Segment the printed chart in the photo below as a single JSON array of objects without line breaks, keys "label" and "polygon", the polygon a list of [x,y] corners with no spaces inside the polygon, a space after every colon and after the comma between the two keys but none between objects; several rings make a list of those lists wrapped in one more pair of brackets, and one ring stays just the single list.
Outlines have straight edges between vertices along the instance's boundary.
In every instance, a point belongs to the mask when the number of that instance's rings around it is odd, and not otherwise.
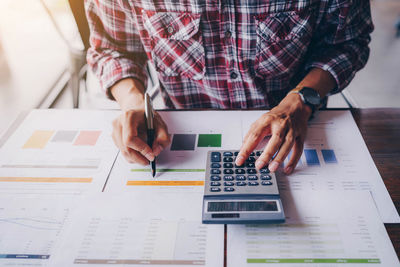
[{"label": "printed chart", "polygon": [[137,192],[135,195],[130,193],[114,195],[106,193],[101,193],[86,200],[74,216],[76,220],[66,234],[70,237],[64,240],[58,251],[57,256],[52,263],[55,266],[91,265],[95,264],[99,266],[109,264],[143,266],[191,266],[195,265],[208,266],[223,266],[223,239],[224,231],[222,225],[202,225],[201,218],[202,194],[188,194],[177,196],[173,194],[148,194],[144,192]]},{"label": "printed chart", "polygon": [[79,194],[85,191],[101,191],[118,151],[111,139],[111,121],[118,114],[114,112],[107,112],[76,110],[33,110],[1,149],[0,162],[0,192],[4,194],[8,193],[31,194]]},{"label": "printed chart", "polygon": [[202,192],[204,185],[204,169],[207,152],[211,149],[227,149],[240,147],[242,139],[241,130],[241,122],[237,118],[241,113],[237,111],[228,112],[229,116],[224,113],[211,111],[209,112],[159,112],[171,131],[171,143],[157,158],[157,174],[155,178],[151,176],[149,167],[144,167],[137,164],[128,164],[120,153],[115,164],[106,187],[106,191],[113,192],[132,190],[154,190],[169,191],[174,190],[178,192],[185,191],[195,191]]},{"label": "printed chart", "polygon": [[241,266],[265,266],[269,264],[277,264],[281,266],[295,266],[328,264],[330,266],[357,266],[376,265],[388,267],[400,265],[397,257],[383,224],[380,220],[373,201],[368,192],[356,192],[342,194],[339,199],[333,192],[326,193],[318,192],[294,192],[290,194],[286,191],[282,197],[286,218],[286,223],[277,225],[228,225],[228,266],[232,267]]},{"label": "printed chart", "polygon": [[[338,194],[348,191],[371,191],[374,200],[377,206],[382,219],[386,223],[400,223],[400,218],[378,171],[373,161],[350,112],[348,111],[321,111],[309,124],[308,132],[304,147],[304,152],[293,174],[287,176],[282,172],[278,171],[277,175],[280,191],[304,191],[308,190],[319,191],[334,191]],[[249,128],[251,123],[264,112],[254,111],[252,112],[243,112],[242,116],[243,120],[243,134],[245,134]]]},{"label": "printed chart", "polygon": [[65,227],[70,219],[71,207],[73,203],[72,199],[60,198],[44,198],[40,199],[34,198],[25,198],[9,196],[0,198],[0,265],[9,266],[41,266],[46,264],[53,255],[55,245],[59,242]]}]

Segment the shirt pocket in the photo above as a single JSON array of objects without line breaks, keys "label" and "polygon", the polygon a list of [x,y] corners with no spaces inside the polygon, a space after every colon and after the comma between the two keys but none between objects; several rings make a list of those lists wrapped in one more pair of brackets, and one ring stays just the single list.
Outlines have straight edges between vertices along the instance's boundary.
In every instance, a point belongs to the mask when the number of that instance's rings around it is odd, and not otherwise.
[{"label": "shirt pocket", "polygon": [[155,66],[162,76],[184,76],[195,80],[199,80],[203,78],[205,70],[205,55],[200,28],[200,20],[201,14],[185,12],[165,12],[145,11],[144,9],[143,14],[144,26],[150,37],[151,47],[151,55]]},{"label": "shirt pocket", "polygon": [[302,12],[291,11],[287,12],[275,13],[256,17],[256,27],[257,37],[256,48],[255,69],[256,75],[265,78],[274,78],[286,76],[297,71],[298,64],[302,61],[312,37],[312,24],[310,12]]}]

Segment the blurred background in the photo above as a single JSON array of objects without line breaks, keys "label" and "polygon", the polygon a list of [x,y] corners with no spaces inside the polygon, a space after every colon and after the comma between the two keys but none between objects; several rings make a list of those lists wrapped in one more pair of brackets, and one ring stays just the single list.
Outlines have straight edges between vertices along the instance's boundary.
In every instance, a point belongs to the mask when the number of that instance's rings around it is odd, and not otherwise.
[{"label": "blurred background", "polygon": [[[107,100],[100,89],[97,80],[91,73],[86,71],[85,60],[85,50],[87,46],[87,27],[82,16],[82,7],[79,0],[0,0],[0,136],[23,111],[35,108],[117,108],[115,103]],[[381,107],[400,107],[400,0],[371,0],[371,6],[375,30],[372,35],[370,59],[366,67],[358,73],[353,81],[343,94],[335,95],[329,99],[328,107],[346,107],[350,104],[358,108]],[[157,108],[162,108],[162,104],[156,96],[155,102]],[[150,87],[157,81],[151,81]],[[153,73],[150,67],[148,72]]]}]

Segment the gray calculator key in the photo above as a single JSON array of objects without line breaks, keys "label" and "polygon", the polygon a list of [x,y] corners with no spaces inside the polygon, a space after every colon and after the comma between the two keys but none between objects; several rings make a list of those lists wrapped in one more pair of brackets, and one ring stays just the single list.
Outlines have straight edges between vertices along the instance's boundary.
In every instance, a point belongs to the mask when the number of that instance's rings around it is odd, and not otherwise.
[{"label": "gray calculator key", "polygon": [[233,163],[224,163],[223,166],[225,168],[233,168]]},{"label": "gray calculator key", "polygon": [[210,190],[212,192],[218,192],[222,190],[218,187],[211,187]]},{"label": "gray calculator key", "polygon": [[221,164],[219,163],[212,163],[211,166],[211,168],[221,168]]},{"label": "gray calculator key", "polygon": [[261,175],[260,178],[262,180],[270,180],[273,178],[269,175]]},{"label": "gray calculator key", "polygon": [[221,174],[221,170],[217,169],[211,169],[210,173],[213,174]]},{"label": "gray calculator key", "polygon": [[252,156],[250,156],[247,160],[248,163],[254,163],[255,162],[255,158]]},{"label": "gray calculator key", "polygon": [[224,169],[224,174],[232,174],[235,172],[231,169]]},{"label": "gray calculator key", "polygon": [[213,181],[209,184],[212,186],[219,186],[222,184],[219,182]]},{"label": "gray calculator key", "polygon": [[252,163],[250,162],[245,165],[249,168],[255,168],[255,163]]},{"label": "gray calculator key", "polygon": [[258,179],[257,175],[248,175],[248,179],[249,181],[252,180],[258,180]]},{"label": "gray calculator key", "polygon": [[226,192],[233,192],[234,190],[234,188],[232,187],[225,187],[224,190]]},{"label": "gray calculator key", "polygon": [[243,175],[236,175],[236,180],[238,181],[242,181],[246,180],[246,177]]},{"label": "gray calculator key", "polygon": [[231,157],[224,157],[223,161],[226,162],[233,162],[233,158]]},{"label": "gray calculator key", "polygon": [[247,173],[250,174],[256,174],[257,173],[256,169],[247,169]]},{"label": "gray calculator key", "polygon": [[243,169],[236,169],[235,172],[237,174],[245,174],[245,170]]},{"label": "gray calculator key", "polygon": [[270,181],[262,181],[262,185],[267,186],[272,185],[272,182]]},{"label": "gray calculator key", "polygon": [[262,168],[264,169],[260,169],[260,173],[265,174],[270,173],[269,169],[267,168]]},{"label": "gray calculator key", "polygon": [[257,182],[253,181],[249,181],[248,184],[250,186],[257,186],[260,184]]},{"label": "gray calculator key", "polygon": [[211,162],[220,162],[221,160],[221,153],[219,152],[212,152],[211,155]]},{"label": "gray calculator key", "polygon": [[217,175],[212,175],[210,178],[211,181],[220,181],[221,180],[221,176]]},{"label": "gray calculator key", "polygon": [[240,165],[240,166],[235,164],[235,168],[244,168],[245,166],[245,164]]},{"label": "gray calculator key", "polygon": [[227,151],[223,153],[223,156],[226,156],[224,157],[229,156],[233,156],[233,153],[228,151]]},{"label": "gray calculator key", "polygon": [[234,182],[233,182],[227,181],[229,182],[224,182],[224,186],[234,186]]},{"label": "gray calculator key", "polygon": [[224,177],[224,181],[233,181],[234,179],[235,178],[231,175],[225,175]]},{"label": "gray calculator key", "polygon": [[240,186],[246,186],[246,182],[242,181],[240,181],[235,183],[237,184],[235,185]]}]

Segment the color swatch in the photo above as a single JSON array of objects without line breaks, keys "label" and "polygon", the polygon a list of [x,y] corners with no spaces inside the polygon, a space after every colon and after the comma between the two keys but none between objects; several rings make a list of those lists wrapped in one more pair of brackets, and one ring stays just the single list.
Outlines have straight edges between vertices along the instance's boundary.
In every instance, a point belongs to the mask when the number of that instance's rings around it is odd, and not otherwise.
[{"label": "color swatch", "polygon": [[93,179],[94,178],[82,178],[62,177],[0,177],[0,182],[28,182],[49,183],[91,183]]},{"label": "color swatch", "polygon": [[320,162],[318,158],[317,151],[314,149],[304,149],[304,153],[306,158],[307,165],[311,166],[315,166],[320,165]]},{"label": "color swatch", "polygon": [[334,163],[332,164],[338,163],[336,156],[334,152],[334,150],[322,149],[321,151],[323,158],[326,164],[327,162],[327,164]]},{"label": "color swatch", "polygon": [[174,134],[173,137],[171,147],[171,151],[191,151],[195,150],[196,135],[194,134]]},{"label": "color swatch", "polygon": [[222,141],[222,135],[220,134],[199,134],[198,142],[197,146],[200,147],[221,147]]},{"label": "color swatch", "polygon": [[39,149],[43,149],[47,144],[54,132],[55,131],[50,131],[36,130],[26,142],[23,147],[24,149],[31,148]]},{"label": "color swatch", "polygon": [[61,130],[62,131],[57,131],[55,135],[54,136],[51,141],[54,142],[72,142],[77,134],[78,132],[79,131],[75,131]]},{"label": "color swatch", "polygon": [[204,181],[128,181],[126,185],[129,186],[204,186]]},{"label": "color swatch", "polygon": [[101,131],[81,131],[74,143],[74,145],[79,146],[92,146],[96,145],[96,143],[101,133]]}]

